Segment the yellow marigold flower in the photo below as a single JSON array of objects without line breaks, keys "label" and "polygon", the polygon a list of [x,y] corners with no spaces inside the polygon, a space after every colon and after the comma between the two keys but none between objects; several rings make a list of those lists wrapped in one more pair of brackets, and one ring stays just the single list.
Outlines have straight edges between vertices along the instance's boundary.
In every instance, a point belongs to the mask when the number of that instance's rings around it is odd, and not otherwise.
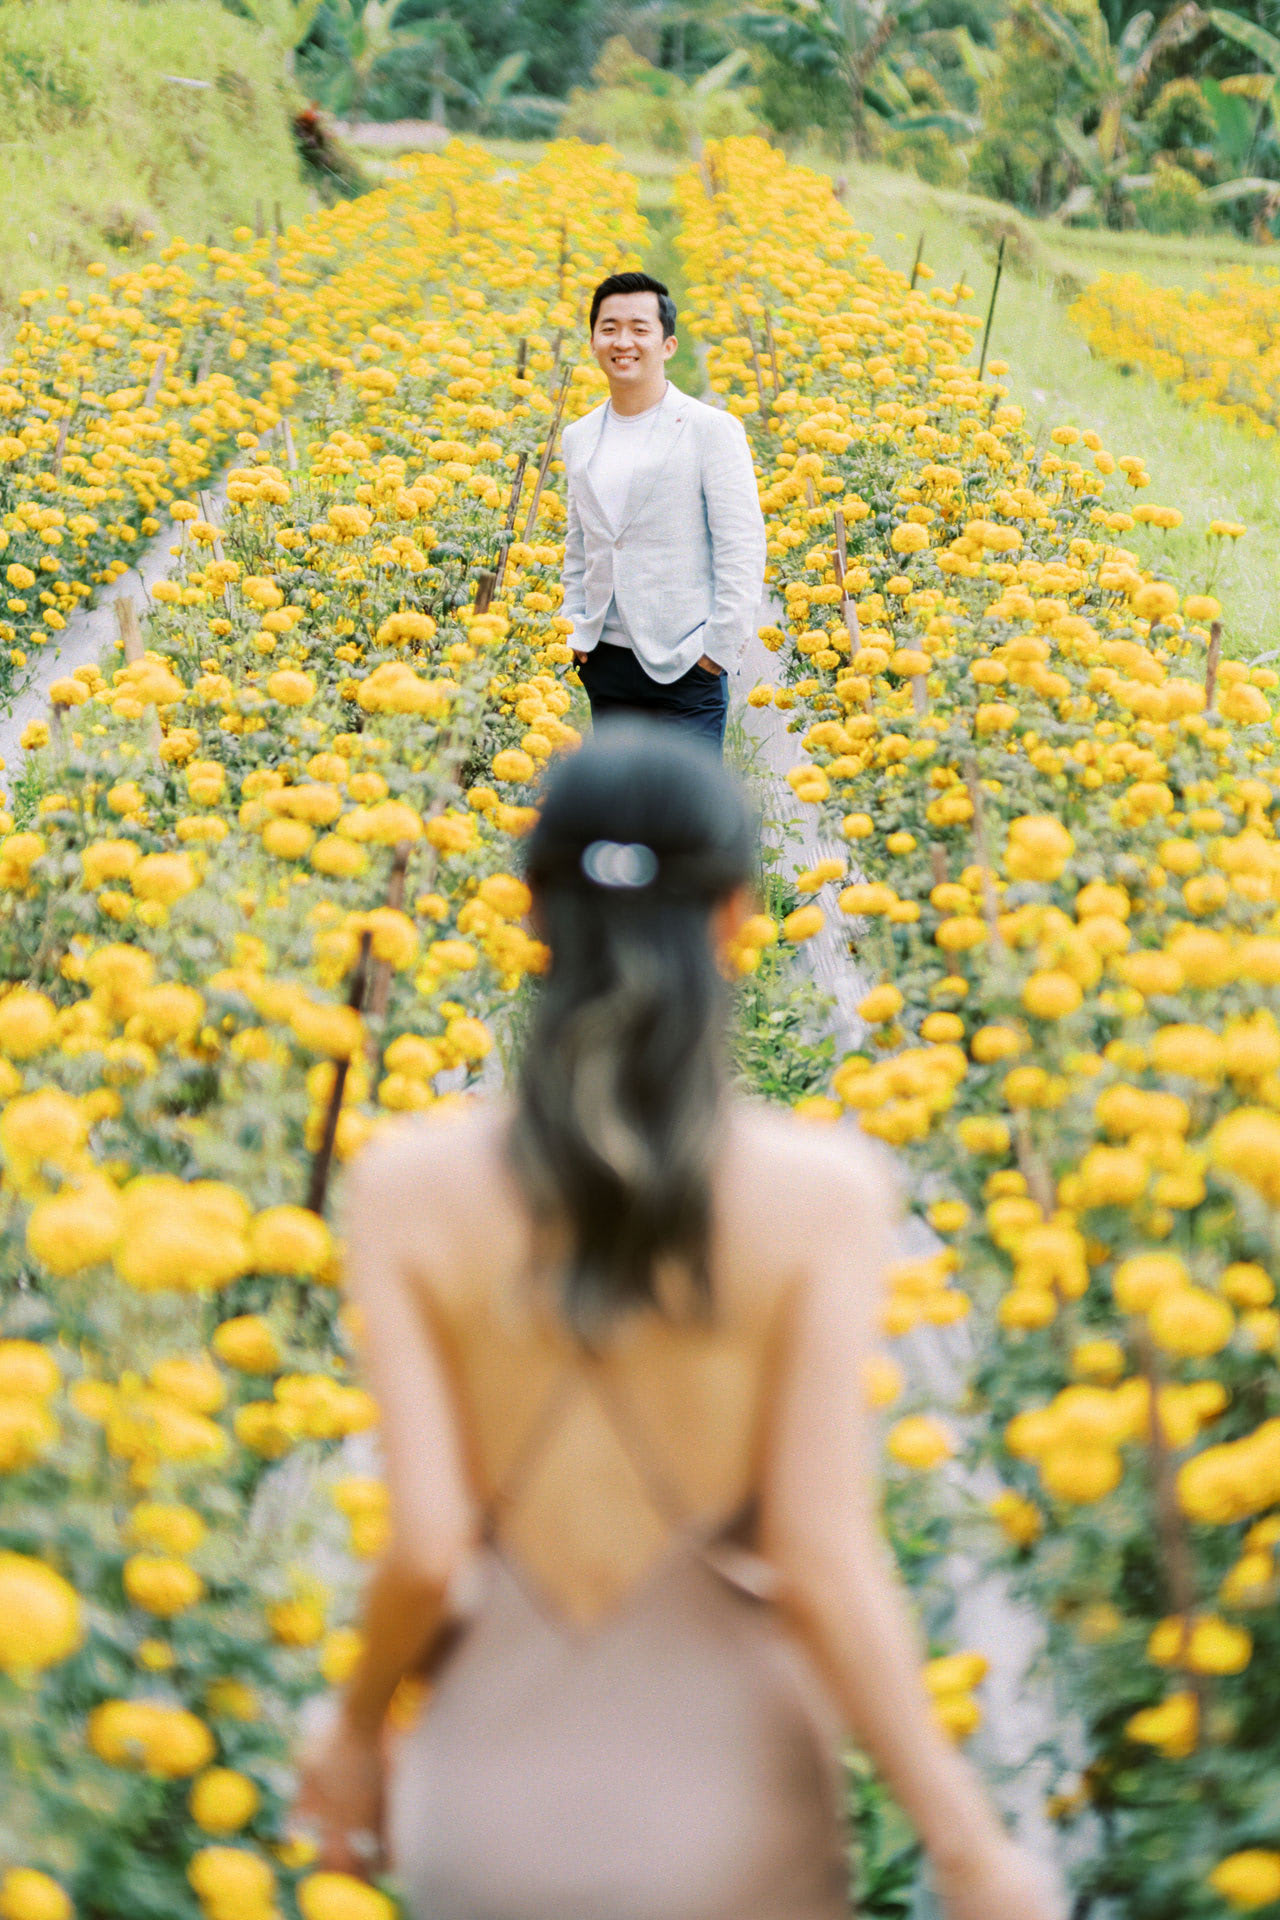
[{"label": "yellow marigold flower", "polygon": [[253,1264],[257,1271],[278,1273],[297,1278],[313,1277],[322,1270],[332,1254],[332,1237],[326,1223],[306,1208],[283,1204],[255,1215],[249,1227],[249,1242]]},{"label": "yellow marigold flower", "polygon": [[226,1768],[213,1768],[197,1777],[192,1787],[188,1803],[193,1819],[206,1832],[221,1835],[238,1831],[254,1817],[261,1803],[261,1795],[255,1782],[242,1772]]},{"label": "yellow marigold flower", "polygon": [[1280,1851],[1251,1848],[1227,1856],[1209,1873],[1208,1882],[1212,1889],[1238,1911],[1246,1911],[1271,1904],[1280,1898]]},{"label": "yellow marigold flower", "polygon": [[365,1882],[344,1874],[333,1872],[315,1872],[302,1879],[296,1892],[303,1920],[395,1920],[396,1909],[389,1896]]},{"label": "yellow marigold flower", "polygon": [[13,1552],[0,1552],[0,1672],[21,1676],[37,1673],[68,1658],[81,1644],[83,1633],[79,1596],[62,1576],[39,1559]]},{"label": "yellow marigold flower", "polygon": [[71,1900],[58,1882],[42,1872],[29,1868],[14,1868],[6,1872],[0,1884],[0,1920],[73,1920],[74,1912]]},{"label": "yellow marigold flower", "polygon": [[267,1373],[277,1370],[281,1363],[281,1354],[275,1335],[265,1320],[255,1313],[235,1317],[222,1323],[215,1332],[211,1343],[214,1351],[224,1363],[246,1373]]},{"label": "yellow marigold flower", "polygon": [[821,907],[816,904],[809,904],[794,910],[785,917],[782,923],[782,933],[784,938],[795,944],[811,938],[823,929],[826,923],[826,917]]},{"label": "yellow marigold flower", "polygon": [[889,1454],[901,1464],[918,1471],[926,1471],[936,1467],[955,1453],[955,1446],[950,1434],[939,1420],[929,1415],[918,1415],[905,1418],[896,1423],[889,1433],[886,1444]]}]

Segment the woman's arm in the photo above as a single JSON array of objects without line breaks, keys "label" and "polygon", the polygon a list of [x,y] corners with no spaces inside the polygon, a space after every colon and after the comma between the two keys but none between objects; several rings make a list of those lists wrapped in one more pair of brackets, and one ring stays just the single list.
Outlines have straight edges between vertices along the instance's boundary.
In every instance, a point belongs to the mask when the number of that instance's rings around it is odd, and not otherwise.
[{"label": "woman's arm", "polygon": [[1011,1845],[973,1770],[935,1725],[922,1680],[923,1651],[910,1619],[908,1602],[882,1538],[875,1457],[877,1443],[862,1395],[863,1368],[878,1342],[882,1274],[889,1245],[888,1205],[863,1172],[840,1164],[833,1179],[828,1162],[824,1184],[835,1210],[815,1222],[811,1275],[800,1303],[774,1416],[762,1504],[762,1548],[783,1577],[786,1605],[844,1712],[850,1731],[873,1759],[933,1858],[950,1913],[964,1920],[1047,1920],[1053,1909],[1037,1886],[1035,1866]]},{"label": "woman's arm", "polygon": [[362,1652],[322,1744],[305,1762],[297,1812],[325,1829],[325,1862],[352,1871],[362,1865],[344,1838],[351,1830],[378,1832],[381,1819],[381,1742],[386,1711],[400,1679],[415,1669],[442,1625],[451,1580],[475,1547],[479,1521],[468,1484],[449,1383],[432,1331],[421,1286],[409,1268],[398,1226],[411,1218],[419,1238],[432,1202],[420,1144],[392,1139],[371,1149],[352,1167],[346,1185],[347,1288],[361,1315],[365,1376],[380,1408],[383,1463],[390,1499],[391,1537],[365,1596]]}]

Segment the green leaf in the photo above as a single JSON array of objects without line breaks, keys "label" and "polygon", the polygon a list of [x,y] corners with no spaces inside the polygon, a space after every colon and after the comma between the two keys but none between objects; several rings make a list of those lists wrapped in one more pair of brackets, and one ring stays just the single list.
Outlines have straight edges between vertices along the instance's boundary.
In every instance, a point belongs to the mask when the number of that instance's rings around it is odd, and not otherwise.
[{"label": "green leaf", "polygon": [[1206,76],[1200,83],[1216,124],[1218,142],[1229,159],[1239,165],[1245,160],[1253,141],[1254,119],[1248,102],[1236,95],[1227,93],[1218,81]]},{"label": "green leaf", "polygon": [[1220,31],[1250,51],[1273,72],[1280,75],[1280,40],[1257,24],[1226,9],[1212,8],[1209,12],[1209,19]]},{"label": "green leaf", "polygon": [[1047,0],[1032,0],[1032,8],[1037,18],[1049,34],[1054,38],[1075,67],[1093,84],[1100,85],[1106,79],[1095,52],[1071,21]]}]

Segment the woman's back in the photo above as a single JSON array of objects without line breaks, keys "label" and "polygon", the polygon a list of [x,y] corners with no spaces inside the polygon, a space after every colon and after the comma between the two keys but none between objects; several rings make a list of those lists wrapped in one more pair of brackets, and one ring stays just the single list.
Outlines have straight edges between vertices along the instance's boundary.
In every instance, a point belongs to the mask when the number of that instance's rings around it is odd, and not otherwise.
[{"label": "woman's back", "polygon": [[[837,1920],[846,1910],[838,1729],[818,1668],[946,1874],[954,1920],[1046,1920],[969,1773],[932,1724],[908,1618],[880,1539],[874,1453],[860,1386],[877,1333],[878,1285],[888,1249],[889,1198],[856,1131],[813,1126],[733,1097],[728,1066],[729,981],[743,956],[757,852],[745,791],[721,766],[669,730],[611,728],[552,771],[526,851],[531,912],[549,964],[533,1000],[511,1099],[388,1130],[346,1176],[348,1284],[365,1320],[365,1360],[378,1403],[393,1526],[366,1600],[365,1634],[334,1736],[308,1770],[301,1803],[324,1821],[327,1865],[372,1859],[385,1832],[414,1920]],[[424,1668],[432,1680],[429,1702],[385,1780],[383,1720],[399,1679]]]},{"label": "woman's back", "polygon": [[590,1349],[566,1327],[549,1276],[531,1275],[533,1227],[502,1152],[506,1113],[497,1106],[408,1135],[384,1175],[387,1212],[404,1220],[402,1250],[449,1381],[465,1468],[484,1543],[458,1598],[468,1620],[438,1663],[430,1707],[403,1747],[392,1798],[394,1859],[414,1912],[432,1920],[621,1920],[662,1915],[662,1920],[832,1920],[846,1911],[837,1719],[773,1605],[772,1576],[754,1537],[778,1377],[818,1218],[811,1194],[832,1149],[793,1120],[735,1106],[713,1177],[710,1313],[635,1311]]}]

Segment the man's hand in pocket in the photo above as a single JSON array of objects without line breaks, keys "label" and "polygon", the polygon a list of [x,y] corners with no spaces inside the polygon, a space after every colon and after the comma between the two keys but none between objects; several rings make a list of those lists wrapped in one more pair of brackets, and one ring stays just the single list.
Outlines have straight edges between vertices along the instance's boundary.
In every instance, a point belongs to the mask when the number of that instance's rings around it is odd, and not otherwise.
[{"label": "man's hand in pocket", "polygon": [[702,655],[697,663],[700,668],[717,676],[721,674],[724,670],[719,664],[713,661],[708,656]]},{"label": "man's hand in pocket", "polygon": [[585,663],[588,657],[587,651],[581,651],[574,649],[574,656],[575,662],[580,666]]}]

